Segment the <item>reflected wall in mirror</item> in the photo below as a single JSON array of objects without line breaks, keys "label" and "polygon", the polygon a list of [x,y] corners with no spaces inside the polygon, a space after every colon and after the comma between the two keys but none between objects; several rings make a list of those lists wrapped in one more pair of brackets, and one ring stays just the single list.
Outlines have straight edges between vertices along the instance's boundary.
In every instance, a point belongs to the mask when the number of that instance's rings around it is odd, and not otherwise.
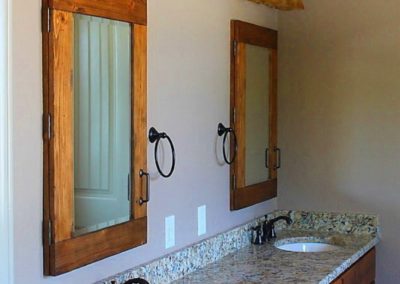
[{"label": "reflected wall in mirror", "polygon": [[269,146],[269,57],[270,53],[269,49],[249,44],[246,47],[246,87],[244,100],[245,108],[245,160],[245,186],[256,184],[269,180],[269,172],[265,169],[268,167],[267,162],[267,158]]},{"label": "reflected wall in mirror", "polygon": [[[277,92],[277,32],[273,30],[240,21],[233,20],[231,24],[231,41],[232,45],[231,60],[231,127],[235,130],[238,144],[237,149],[237,158],[231,166],[231,210],[238,210],[272,198],[277,197]],[[231,144],[231,154],[235,146]]]},{"label": "reflected wall in mirror", "polygon": [[43,221],[44,275],[59,275],[129,249],[145,244],[147,240],[147,205],[139,202],[146,195],[146,180],[139,174],[147,169],[147,5],[146,0],[119,0],[117,4],[114,0],[93,1],[89,0],[43,0],[43,45],[44,127],[43,131],[44,147],[44,204]]},{"label": "reflected wall in mirror", "polygon": [[130,54],[131,40],[131,32],[129,23],[90,16],[75,14],[74,19],[74,173],[75,235],[94,231],[128,221],[130,216],[130,160],[131,110],[130,105],[131,83],[131,58]]}]

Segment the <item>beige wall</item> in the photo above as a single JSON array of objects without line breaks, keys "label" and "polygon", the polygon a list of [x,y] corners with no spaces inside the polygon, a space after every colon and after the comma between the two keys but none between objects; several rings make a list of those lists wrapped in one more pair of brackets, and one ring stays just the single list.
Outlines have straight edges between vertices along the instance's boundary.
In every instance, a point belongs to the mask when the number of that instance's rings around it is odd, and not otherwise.
[{"label": "beige wall", "polygon": [[[216,158],[215,149],[217,137],[216,131],[218,122],[229,123],[230,19],[236,18],[273,28],[277,28],[277,13],[270,9],[242,0],[149,0],[149,103],[148,108],[149,124],[169,133],[174,140],[177,152],[176,172],[170,180],[156,179],[152,181],[152,200],[149,205],[149,244],[101,261],[57,278],[43,278],[42,273],[41,223],[42,219],[42,155],[41,122],[42,107],[41,64],[40,0],[13,0],[12,42],[14,47],[12,57],[13,79],[12,83],[14,104],[13,109],[14,180],[15,258],[15,283],[90,283],[140,264],[200,240],[197,236],[197,206],[207,205],[207,234],[201,238],[206,238],[245,222],[276,208],[275,200],[233,213],[229,211],[229,167],[221,164],[221,149]],[[172,214],[176,215],[176,247],[170,250],[164,250],[164,218]],[[156,172],[152,153],[154,145],[149,145],[149,166],[152,174]]]},{"label": "beige wall", "polygon": [[400,4],[399,0],[377,1],[370,0],[358,1],[336,0],[305,0],[306,8],[305,12],[281,13],[279,21],[280,42],[279,85],[279,143],[283,151],[283,167],[280,173],[279,208],[369,212],[380,214],[384,240],[378,247],[378,284],[400,283],[400,244],[399,240],[400,228],[400,33]]}]

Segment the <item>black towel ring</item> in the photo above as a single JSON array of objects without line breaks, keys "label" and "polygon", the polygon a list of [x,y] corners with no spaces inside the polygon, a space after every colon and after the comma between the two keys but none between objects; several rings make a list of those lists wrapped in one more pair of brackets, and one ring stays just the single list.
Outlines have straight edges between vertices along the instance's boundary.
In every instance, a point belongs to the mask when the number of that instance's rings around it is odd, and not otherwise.
[{"label": "black towel ring", "polygon": [[[222,123],[219,123],[218,126],[218,131],[217,131],[219,136],[223,136],[224,134],[223,141],[223,156],[226,163],[230,165],[234,162],[236,158],[237,148],[237,138],[234,130],[232,129],[234,128],[229,128],[225,127]],[[234,147],[233,156],[231,160],[229,161],[227,157],[226,150],[226,142],[228,135],[229,134],[233,137],[234,143]]]},{"label": "black towel ring", "polygon": [[[149,141],[152,143],[156,143],[155,148],[154,155],[157,169],[161,176],[165,178],[169,178],[173,173],[175,168],[175,160],[176,162],[175,154],[175,150],[174,145],[170,137],[165,133],[164,132],[160,133],[153,127],[151,127],[149,133]],[[165,174],[161,169],[158,159],[158,149],[159,143],[161,139],[167,139],[170,145],[172,153],[172,164],[171,169],[168,174]]]}]

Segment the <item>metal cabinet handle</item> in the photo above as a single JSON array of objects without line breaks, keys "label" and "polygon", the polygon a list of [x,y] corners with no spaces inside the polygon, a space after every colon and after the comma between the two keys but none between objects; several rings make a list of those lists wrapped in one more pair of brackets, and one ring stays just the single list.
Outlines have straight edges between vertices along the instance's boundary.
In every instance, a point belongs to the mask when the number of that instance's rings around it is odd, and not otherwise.
[{"label": "metal cabinet handle", "polygon": [[268,170],[269,166],[269,148],[266,148],[265,153],[265,166]]},{"label": "metal cabinet handle", "polygon": [[139,204],[142,205],[145,203],[148,203],[150,200],[150,177],[149,173],[146,172],[142,170],[140,170],[139,175],[142,179],[143,176],[146,176],[146,199],[144,199],[141,197],[139,201]]}]

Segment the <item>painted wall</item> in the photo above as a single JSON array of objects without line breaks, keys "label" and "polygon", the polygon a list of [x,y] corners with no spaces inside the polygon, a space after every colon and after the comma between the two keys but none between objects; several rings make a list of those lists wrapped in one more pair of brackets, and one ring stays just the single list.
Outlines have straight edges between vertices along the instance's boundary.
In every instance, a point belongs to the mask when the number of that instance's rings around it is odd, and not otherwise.
[{"label": "painted wall", "polygon": [[[42,219],[42,155],[41,122],[42,106],[41,59],[40,1],[13,0],[12,42],[14,47],[12,59],[13,77],[13,129],[15,192],[14,210],[15,226],[15,283],[89,283],[125,270],[200,240],[197,236],[197,207],[206,203],[208,218],[208,232],[203,238],[217,234],[276,208],[276,201],[264,203],[236,213],[229,212],[228,166],[222,164],[220,145],[218,140],[218,158],[215,152],[217,140],[216,130],[218,122],[228,123],[229,97],[230,19],[236,18],[273,28],[277,28],[277,12],[243,0],[191,0],[149,1],[149,124],[169,133],[176,145],[178,162],[174,176],[168,180],[156,178],[152,182],[152,200],[149,206],[149,236],[148,245],[115,256],[57,278],[43,278],[42,273],[41,223]],[[177,245],[169,250],[164,250],[164,218],[172,214],[176,215]],[[154,177],[155,169],[152,151],[154,146],[149,145],[149,168]]]},{"label": "painted wall", "polygon": [[378,269],[378,283],[399,283],[400,279],[400,249],[398,237],[400,230],[400,131],[400,79],[400,17],[399,0],[379,1],[305,0],[306,8],[305,12],[281,13],[279,20],[280,41],[279,46],[280,57],[279,68],[279,143],[283,151],[283,167],[280,173],[279,208],[366,212],[379,214],[383,231],[383,241],[378,247],[377,265]]}]

